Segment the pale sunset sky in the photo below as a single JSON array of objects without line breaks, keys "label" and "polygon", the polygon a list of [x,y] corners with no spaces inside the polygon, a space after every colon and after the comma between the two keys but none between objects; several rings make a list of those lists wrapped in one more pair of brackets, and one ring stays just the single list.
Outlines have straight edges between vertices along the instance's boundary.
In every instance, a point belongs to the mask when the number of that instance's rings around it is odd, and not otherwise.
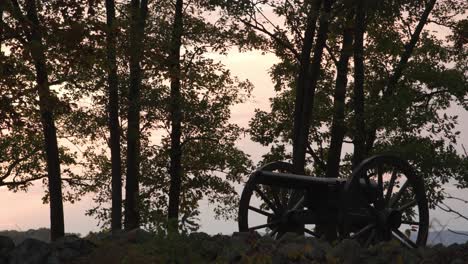
[{"label": "pale sunset sky", "polygon": [[[232,121],[247,128],[248,122],[252,117],[255,108],[268,109],[269,105],[268,99],[274,95],[273,85],[268,74],[268,70],[278,59],[272,54],[263,55],[257,51],[241,53],[233,51],[226,56],[213,55],[214,59],[221,60],[231,71],[241,79],[249,79],[254,85],[253,97],[246,103],[232,108]],[[25,231],[29,229],[49,226],[49,206],[41,201],[44,192],[40,182],[26,193],[22,192],[14,193],[9,191],[5,188],[0,188],[0,204],[3,211],[0,217],[0,230],[12,229]],[[66,203],[64,207],[65,213],[65,224],[66,232],[80,233],[85,236],[89,231],[98,231],[97,221],[90,217],[85,215],[85,210],[92,207],[91,195],[74,204]],[[201,206],[201,230],[210,234],[222,233],[227,234],[237,231],[237,223],[233,221],[226,222],[214,220],[213,206],[204,201]],[[454,216],[438,211],[431,211],[431,219],[436,219],[433,223],[433,229],[437,230],[442,229],[445,224],[450,229],[468,231],[468,222],[458,219]],[[247,152],[256,163],[268,149],[253,142],[248,137],[238,141],[238,147]],[[461,131],[461,137],[458,144],[468,146],[468,113],[459,107],[451,107],[448,112],[460,115],[460,124],[457,129]],[[459,196],[468,199],[468,190],[457,190],[450,186],[445,187],[455,196]],[[467,205],[451,201],[450,205],[468,215]]]}]

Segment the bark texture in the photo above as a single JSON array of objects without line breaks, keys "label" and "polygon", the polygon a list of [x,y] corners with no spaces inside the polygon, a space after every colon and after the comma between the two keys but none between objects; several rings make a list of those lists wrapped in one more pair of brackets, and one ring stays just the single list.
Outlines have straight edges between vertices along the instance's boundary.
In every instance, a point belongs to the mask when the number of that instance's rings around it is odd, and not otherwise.
[{"label": "bark texture", "polygon": [[139,202],[140,153],[140,95],[142,70],[140,64],[142,56],[145,23],[148,10],[147,1],[132,0],[131,4],[130,49],[130,81],[128,98],[129,108],[128,106],[127,154],[126,190],[125,203],[125,217],[124,226],[126,230],[138,228],[140,223],[140,218],[138,206]]},{"label": "bark texture", "polygon": [[307,136],[305,130],[305,122],[306,122],[304,113],[306,107],[311,107],[307,100],[305,100],[305,96],[309,93],[307,85],[310,83],[310,58],[313,46],[313,42],[316,29],[316,25],[319,14],[322,1],[320,0],[309,1],[309,9],[307,17],[307,21],[306,30],[304,34],[304,40],[300,56],[300,67],[298,75],[296,90],[295,103],[293,137],[293,165],[295,173],[300,174],[304,174],[306,148],[307,142]]},{"label": "bark texture", "polygon": [[176,0],[175,13],[172,31],[171,48],[169,58],[169,66],[171,82],[170,101],[169,109],[170,113],[171,132],[170,135],[171,140],[170,159],[170,166],[169,170],[170,178],[169,201],[168,208],[168,219],[172,229],[176,229],[179,215],[180,197],[183,170],[181,162],[182,152],[181,144],[182,126],[182,114],[181,103],[182,99],[181,92],[181,84],[180,75],[181,71],[180,60],[180,55],[183,27],[183,0]]},{"label": "bark texture", "polygon": [[120,148],[120,135],[119,112],[119,105],[118,82],[116,58],[116,36],[115,13],[115,4],[114,0],[105,0],[106,8],[107,30],[106,40],[108,81],[108,122],[110,134],[111,165],[112,183],[112,201],[111,224],[111,228],[113,231],[122,229],[122,180]]},{"label": "bark texture", "polygon": [[366,154],[365,147],[365,141],[366,135],[364,111],[365,100],[364,93],[364,80],[365,76],[364,61],[364,45],[365,19],[365,11],[364,0],[359,0],[356,6],[355,31],[354,56],[354,92],[353,97],[354,105],[354,119],[355,133],[353,141],[354,147],[353,157],[352,160],[353,168],[363,160]]},{"label": "bark texture", "polygon": [[345,101],[349,59],[352,53],[352,43],[353,39],[352,30],[347,20],[343,33],[343,43],[337,67],[337,74],[334,95],[334,112],[331,129],[331,140],[328,154],[327,163],[326,177],[330,177],[337,178],[339,174],[339,168],[341,157],[342,146],[346,128],[344,121],[345,113]]},{"label": "bark texture", "polygon": [[39,99],[39,107],[41,115],[41,120],[43,129],[45,149],[47,167],[50,207],[50,222],[51,240],[54,241],[64,236],[64,218],[62,196],[61,176],[59,154],[56,130],[53,112],[55,101],[51,93],[49,85],[47,67],[41,27],[38,18],[36,0],[26,0],[26,16],[29,23],[30,21],[30,33],[27,37],[30,51],[36,71],[36,82]]}]

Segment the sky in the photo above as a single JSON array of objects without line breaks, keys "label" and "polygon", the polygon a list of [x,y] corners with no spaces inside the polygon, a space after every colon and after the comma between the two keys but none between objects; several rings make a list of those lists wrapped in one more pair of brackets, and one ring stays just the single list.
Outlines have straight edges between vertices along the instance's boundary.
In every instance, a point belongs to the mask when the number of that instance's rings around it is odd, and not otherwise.
[{"label": "sky", "polygon": [[[268,98],[274,95],[273,85],[268,74],[268,70],[278,59],[272,54],[263,55],[256,51],[241,53],[233,51],[226,56],[217,55],[212,58],[220,60],[236,75],[241,79],[249,79],[254,85],[253,96],[247,103],[233,107],[231,121],[246,127],[256,108],[267,110],[269,106]],[[49,206],[41,201],[45,191],[40,184],[33,187],[26,193],[22,192],[14,193],[9,191],[5,188],[0,188],[0,205],[3,211],[0,215],[0,230],[25,230],[49,226]],[[75,204],[65,203],[64,207],[66,232],[77,233],[85,235],[91,231],[98,231],[97,221],[89,216],[85,216],[85,211],[93,206],[91,196],[87,196]],[[237,231],[237,223],[233,221],[218,221],[214,219],[213,208],[215,207],[204,200],[201,205],[201,231],[212,234],[222,233],[227,234]],[[431,221],[433,229],[438,230],[447,228],[468,231],[468,222],[461,219],[457,219],[453,216],[439,211],[431,211]],[[266,153],[268,149],[246,138],[238,140],[238,146],[252,157],[254,162],[258,161],[262,154]],[[462,120],[468,121],[468,113],[461,108],[453,107],[448,112],[460,115],[461,123],[458,128],[461,132],[460,143],[468,147],[468,123]],[[451,184],[444,187],[453,195],[468,199],[468,190],[456,190]],[[463,211],[468,215],[468,205],[454,201],[449,203],[454,209]],[[242,186],[236,188],[241,192]]]}]

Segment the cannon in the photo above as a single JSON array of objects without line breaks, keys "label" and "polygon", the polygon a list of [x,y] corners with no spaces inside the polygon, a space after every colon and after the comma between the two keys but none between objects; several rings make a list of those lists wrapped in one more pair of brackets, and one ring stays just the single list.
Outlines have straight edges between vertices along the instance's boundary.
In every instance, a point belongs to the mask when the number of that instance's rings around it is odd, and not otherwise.
[{"label": "cannon", "polygon": [[280,161],[267,164],[259,168],[251,174],[241,194],[238,216],[239,232],[255,232],[278,239],[288,232],[293,232],[315,237],[321,236],[324,226],[332,226],[337,239],[355,239],[365,247],[384,241],[395,239],[407,247],[414,248],[425,245],[428,237],[429,220],[428,203],[422,178],[418,177],[408,162],[394,155],[376,155],[365,160],[357,166],[348,178],[329,178],[294,174],[292,164]]}]

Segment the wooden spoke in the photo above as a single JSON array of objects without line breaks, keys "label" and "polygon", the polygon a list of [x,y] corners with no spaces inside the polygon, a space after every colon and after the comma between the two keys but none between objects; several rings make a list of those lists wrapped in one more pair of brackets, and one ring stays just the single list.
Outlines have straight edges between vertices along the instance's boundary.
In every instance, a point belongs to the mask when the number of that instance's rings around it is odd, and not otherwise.
[{"label": "wooden spoke", "polygon": [[275,227],[269,234],[268,232],[268,236],[272,237],[273,239],[274,237],[278,232],[279,228],[280,227]]},{"label": "wooden spoke", "polygon": [[[396,156],[385,154],[370,157],[354,168],[351,176],[345,187],[346,192],[345,201],[349,209],[344,209],[347,218],[343,220],[344,225],[341,237],[355,238],[365,247],[395,238],[406,247],[425,246],[429,225],[429,211],[423,181],[413,168],[409,162]],[[411,230],[411,238],[404,236],[403,227]],[[395,227],[401,225],[400,231]],[[419,239],[414,239],[415,234]]]},{"label": "wooden spoke", "polygon": [[275,215],[273,214],[272,214],[257,208],[252,206],[249,206],[248,209],[260,214],[261,214],[268,217],[272,217]]},{"label": "wooden spoke", "polygon": [[375,227],[375,224],[370,224],[366,226],[356,233],[354,233],[351,237],[350,235],[350,239],[354,239],[359,236],[365,233],[371,229]]},{"label": "wooden spoke", "polygon": [[366,248],[371,244],[375,237],[376,233],[375,229],[372,229],[371,233],[367,239],[364,245]]},{"label": "wooden spoke", "polygon": [[403,242],[409,246],[413,248],[417,248],[417,245],[410,239],[404,234],[399,230],[395,228],[396,229],[392,229],[393,232],[395,237],[399,240]]},{"label": "wooden spoke", "polygon": [[279,192],[280,191],[276,188],[272,187],[270,187],[273,198],[273,199],[279,210],[283,210],[284,208],[284,206],[282,204],[278,194]]},{"label": "wooden spoke", "polygon": [[405,191],[409,186],[409,180],[407,180],[394,196],[390,199],[389,206],[390,207],[392,207],[401,197]]},{"label": "wooden spoke", "polygon": [[378,185],[379,198],[384,198],[380,196],[383,195],[383,168],[381,164],[380,163],[377,169]]},{"label": "wooden spoke", "polygon": [[255,185],[254,189],[260,196],[271,210],[273,210],[275,214],[278,214],[278,208],[276,208],[264,193],[256,186]]},{"label": "wooden spoke", "polygon": [[415,225],[419,226],[420,224],[419,222],[406,220],[402,220],[401,222],[402,224]]},{"label": "wooden spoke", "polygon": [[250,227],[249,230],[254,230],[268,227],[272,227],[278,224],[280,222],[278,221],[274,221],[266,224]]},{"label": "wooden spoke", "polygon": [[371,216],[373,216],[377,215],[377,211],[376,208],[371,205],[371,204],[366,201],[369,201],[362,198],[365,198],[361,195],[358,196],[360,197],[356,199],[359,199],[365,206],[369,212]]},{"label": "wooden spoke", "polygon": [[303,206],[304,200],[305,199],[303,195],[300,200],[293,206],[292,206],[291,210],[296,210]]},{"label": "wooden spoke", "polygon": [[415,206],[416,204],[417,206],[417,201],[415,200],[413,200],[403,205],[397,209],[399,211],[403,211],[407,209]]},{"label": "wooden spoke", "polygon": [[393,171],[389,184],[385,198],[385,204],[388,204],[392,193],[393,189],[397,176],[397,171]]},{"label": "wooden spoke", "polygon": [[306,228],[305,228],[302,230],[306,233],[315,237],[318,237],[318,235],[314,232]]},{"label": "wooden spoke", "polygon": [[288,208],[291,210],[296,210],[303,205],[304,199],[304,197],[301,192],[292,190],[291,195],[290,195],[287,208]]},{"label": "wooden spoke", "polygon": [[288,206],[288,200],[290,195],[289,190],[290,189],[284,189],[282,188],[281,194],[281,198],[282,204],[284,208]]}]

